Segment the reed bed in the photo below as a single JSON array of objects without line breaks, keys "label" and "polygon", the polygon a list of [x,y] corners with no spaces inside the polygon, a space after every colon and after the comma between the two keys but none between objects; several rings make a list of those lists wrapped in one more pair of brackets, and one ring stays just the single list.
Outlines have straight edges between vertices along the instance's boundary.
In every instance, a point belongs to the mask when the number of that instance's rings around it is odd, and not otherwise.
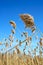
[{"label": "reed bed", "polygon": [[[43,58],[38,56],[35,56],[33,58],[31,56],[28,56],[28,55],[23,55],[20,57],[19,56],[14,54],[12,55],[12,54],[10,55],[8,54],[8,56],[7,56],[7,54],[6,55],[3,55],[3,57],[2,56],[0,57],[0,65],[43,65]],[[8,57],[8,58],[7,58]]]},{"label": "reed bed", "polygon": [[[28,14],[22,14],[22,15],[20,15],[21,19],[24,21],[25,24],[26,25],[25,28],[29,27],[31,29],[31,33],[32,35],[29,36],[28,34],[30,34],[27,31],[24,32],[24,31],[21,33],[21,31],[20,30],[18,31],[20,33],[20,35],[22,37],[23,40],[20,40],[15,37],[15,34],[16,33],[15,30],[16,30],[16,23],[14,21],[11,20],[10,23],[12,27],[12,29],[11,29],[11,33],[6,40],[6,38],[4,39],[4,44],[3,41],[2,42],[0,41],[0,46],[3,46],[3,45],[6,47],[3,47],[2,49],[0,49],[0,65],[43,65],[43,35],[42,32],[41,33],[39,29],[37,29],[37,27],[35,26],[33,17],[31,15],[28,15]],[[36,47],[34,49],[31,49],[32,40],[34,36],[35,41],[38,40],[38,42],[36,42]],[[19,47],[20,47],[24,45],[24,47],[23,47],[23,53]],[[17,45],[15,44],[12,49],[12,46],[14,42],[17,43]],[[41,36],[40,36],[40,38],[39,38],[38,33],[40,33]],[[15,38],[16,38],[16,41],[15,41]],[[26,38],[24,39],[24,37]],[[27,47],[28,47],[28,50]],[[27,54],[28,51],[28,54]],[[26,51],[27,50],[27,52]],[[38,31],[37,31],[38,30]],[[36,31],[37,31],[37,32]],[[4,52],[3,52],[4,51]]]}]

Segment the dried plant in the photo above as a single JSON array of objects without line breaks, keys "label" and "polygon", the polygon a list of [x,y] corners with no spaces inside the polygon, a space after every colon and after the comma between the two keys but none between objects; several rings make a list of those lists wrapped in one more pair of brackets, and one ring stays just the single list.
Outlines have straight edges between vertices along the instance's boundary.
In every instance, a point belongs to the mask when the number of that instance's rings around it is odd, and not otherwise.
[{"label": "dried plant", "polygon": [[[14,21],[11,20],[10,23],[13,28],[13,29],[11,29],[11,34],[8,37],[7,39],[5,38],[4,43],[3,43],[3,41],[2,42],[0,42],[0,46],[2,46],[3,48],[0,49],[0,65],[43,65],[43,37],[40,37],[40,40],[39,37],[35,35],[35,40],[39,40],[37,43],[37,46],[34,49],[31,49],[32,39],[34,38],[31,35],[29,37],[28,32],[26,31],[25,32],[22,32],[21,37],[23,37],[23,40],[22,39],[20,40],[16,38],[16,41],[14,40],[14,35],[15,35],[15,28],[16,28],[16,23]],[[34,18],[31,15],[28,15],[28,14],[22,14],[20,16],[23,21],[25,23],[26,27],[29,27],[31,29],[32,33],[31,34],[33,34],[33,32],[36,30],[37,27],[36,28],[34,23]],[[17,43],[17,45],[15,44],[15,46],[12,48],[13,43]],[[23,48],[23,53],[22,50],[20,50],[20,48],[22,49]],[[38,53],[39,55],[35,54]],[[24,40],[24,37],[25,37],[25,40]],[[22,47],[24,45],[24,48]],[[26,52],[25,50],[27,50]],[[39,51],[37,52],[37,50]],[[27,52],[28,52],[28,55]],[[5,45],[3,46],[3,45]],[[4,46],[6,46],[4,47]],[[21,47],[19,48],[19,47]],[[27,49],[27,48],[29,48]],[[5,51],[3,52],[3,51]],[[3,44],[2,43],[3,43]],[[30,49],[29,49],[30,48]]]}]

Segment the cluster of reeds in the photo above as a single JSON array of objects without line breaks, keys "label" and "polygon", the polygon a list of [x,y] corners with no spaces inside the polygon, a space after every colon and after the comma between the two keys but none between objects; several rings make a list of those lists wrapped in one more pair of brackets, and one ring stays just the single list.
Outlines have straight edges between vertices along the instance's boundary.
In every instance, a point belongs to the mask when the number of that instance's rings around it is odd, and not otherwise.
[{"label": "cluster of reeds", "polygon": [[[31,15],[28,15],[28,14],[23,14],[19,16],[22,18],[23,21],[23,20],[26,26],[26,28],[29,27],[31,30],[32,31],[32,35],[29,36],[27,31],[22,32],[22,33],[19,31],[18,32],[20,32],[21,34],[20,34],[23,39],[23,40],[20,40],[16,38],[16,41],[15,41],[15,30],[16,30],[16,23],[15,22],[11,20],[10,22],[11,26],[12,26],[11,33],[6,40],[6,38],[4,39],[4,44],[3,41],[2,42],[0,42],[0,46],[3,46],[4,45],[5,46],[5,48],[0,49],[0,65],[43,65],[43,36],[42,33],[40,32],[41,37],[38,36],[37,34],[38,34],[38,32],[41,31],[39,30],[36,33],[37,27],[35,26],[33,17]],[[35,39],[36,45],[38,45],[33,49],[31,48],[32,40],[33,40],[33,35]],[[21,48],[21,46],[23,46],[24,44],[23,51],[22,52],[20,48]],[[15,46],[12,47],[12,45],[13,43],[17,43],[17,45],[15,44]],[[38,42],[36,42],[36,40],[38,40]],[[24,39],[24,37],[26,38]],[[34,45],[35,43],[33,43]],[[28,54],[27,54],[28,51]],[[34,42],[34,41],[33,42]],[[20,47],[20,48],[19,48]],[[27,49],[28,48],[28,49]],[[27,50],[27,51],[26,50]]]}]

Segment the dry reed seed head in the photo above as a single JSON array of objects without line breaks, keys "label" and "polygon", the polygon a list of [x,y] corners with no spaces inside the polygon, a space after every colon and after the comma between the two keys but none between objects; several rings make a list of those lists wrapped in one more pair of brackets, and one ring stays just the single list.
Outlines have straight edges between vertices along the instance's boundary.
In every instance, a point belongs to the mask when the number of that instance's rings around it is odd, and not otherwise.
[{"label": "dry reed seed head", "polygon": [[31,28],[32,32],[34,33],[36,29],[36,27],[34,26],[32,27]]},{"label": "dry reed seed head", "polygon": [[26,50],[26,46],[25,44],[23,51],[24,52]]},{"label": "dry reed seed head", "polygon": [[42,55],[42,51],[40,49],[39,53]]},{"label": "dry reed seed head", "polygon": [[2,42],[0,42],[0,45],[2,45]]},{"label": "dry reed seed head", "polygon": [[13,27],[15,30],[16,26],[16,23],[15,22],[11,20],[10,23]]},{"label": "dry reed seed head", "polygon": [[11,33],[9,36],[12,40],[12,36],[13,37]]},{"label": "dry reed seed head", "polygon": [[34,19],[31,15],[27,14],[21,14],[20,16],[24,23],[25,23],[26,27],[30,27],[34,26]]},{"label": "dry reed seed head", "polygon": [[31,37],[27,37],[26,40],[27,45],[30,46],[32,39]]},{"label": "dry reed seed head", "polygon": [[13,34],[9,35],[9,40],[13,42],[14,40],[14,36],[11,35]]},{"label": "dry reed seed head", "polygon": [[26,36],[27,37],[28,36],[28,32],[23,32],[22,34]]},{"label": "dry reed seed head", "polygon": [[32,37],[28,37],[27,36],[26,41],[32,41]]},{"label": "dry reed seed head", "polygon": [[31,42],[29,42],[28,41],[27,46],[30,46],[31,44]]},{"label": "dry reed seed head", "polygon": [[30,41],[32,41],[32,37],[28,37],[30,38]]},{"label": "dry reed seed head", "polygon": [[43,47],[43,38],[40,38],[40,43],[39,41],[41,47],[42,45]]},{"label": "dry reed seed head", "polygon": [[19,48],[16,48],[17,52],[17,54],[20,54],[21,52]]},{"label": "dry reed seed head", "polygon": [[15,30],[13,29],[11,30],[12,34],[15,34]]}]

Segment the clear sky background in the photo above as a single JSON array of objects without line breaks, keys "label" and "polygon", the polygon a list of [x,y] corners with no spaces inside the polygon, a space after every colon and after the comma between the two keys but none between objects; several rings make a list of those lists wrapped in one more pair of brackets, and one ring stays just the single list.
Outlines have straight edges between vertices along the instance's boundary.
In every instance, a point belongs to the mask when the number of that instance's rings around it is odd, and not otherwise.
[{"label": "clear sky background", "polygon": [[[21,31],[23,31],[24,24],[23,23],[19,16],[19,14],[27,13],[32,15],[34,17],[34,21],[35,23],[41,31],[43,34],[43,0],[0,0],[0,41],[2,37],[3,38],[6,34],[7,37],[9,35],[11,31],[11,27],[9,23],[10,20],[14,20],[16,22],[17,26],[17,28]],[[18,32],[16,36],[19,36],[19,34]],[[17,31],[16,30],[16,32],[17,32]]]}]

